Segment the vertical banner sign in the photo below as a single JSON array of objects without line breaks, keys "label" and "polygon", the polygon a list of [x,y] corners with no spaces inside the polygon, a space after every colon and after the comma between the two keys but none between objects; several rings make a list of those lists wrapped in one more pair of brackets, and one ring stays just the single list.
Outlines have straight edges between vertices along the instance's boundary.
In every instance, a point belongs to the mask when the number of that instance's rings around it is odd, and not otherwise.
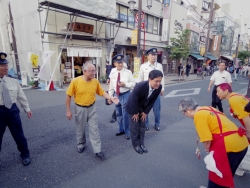
[{"label": "vertical banner sign", "polygon": [[140,66],[140,58],[134,57],[134,71],[133,75],[134,73],[134,78],[136,78],[137,79],[139,74]]},{"label": "vertical banner sign", "polygon": [[42,67],[41,65],[40,70],[38,74],[38,78],[45,80],[46,80],[46,67],[45,67],[51,56],[53,55],[54,51],[45,51],[44,54]]},{"label": "vertical banner sign", "polygon": [[203,56],[204,56],[205,52],[205,46],[200,46],[200,55]]},{"label": "vertical banner sign", "polygon": [[170,5],[170,1],[172,0],[164,0],[163,16],[163,20],[162,33],[162,39],[160,40],[165,41],[169,40],[168,39],[168,33],[169,35],[168,31],[169,29],[168,26],[169,28],[170,16],[170,10],[171,12]]},{"label": "vertical banner sign", "polygon": [[131,44],[133,44],[137,45],[137,44],[138,30],[132,30]]},{"label": "vertical banner sign", "polygon": [[214,40],[213,51],[216,51],[217,50],[218,42],[218,35],[214,37]]}]

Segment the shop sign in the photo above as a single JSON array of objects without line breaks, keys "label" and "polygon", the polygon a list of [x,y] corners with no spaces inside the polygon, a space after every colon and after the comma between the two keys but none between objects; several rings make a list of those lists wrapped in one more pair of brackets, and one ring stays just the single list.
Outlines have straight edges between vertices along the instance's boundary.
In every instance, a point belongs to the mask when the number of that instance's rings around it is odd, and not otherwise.
[{"label": "shop sign", "polygon": [[137,45],[137,41],[138,37],[137,39],[138,35],[138,30],[132,30],[131,44],[136,45]]},{"label": "shop sign", "polygon": [[217,50],[218,42],[218,35],[214,37],[214,40],[213,51],[216,51]]},{"label": "shop sign", "polygon": [[[77,31],[82,32],[93,34],[94,26],[92,25],[83,23],[75,22],[76,23],[72,23],[73,31]],[[68,23],[68,28],[70,27],[70,23]]]}]

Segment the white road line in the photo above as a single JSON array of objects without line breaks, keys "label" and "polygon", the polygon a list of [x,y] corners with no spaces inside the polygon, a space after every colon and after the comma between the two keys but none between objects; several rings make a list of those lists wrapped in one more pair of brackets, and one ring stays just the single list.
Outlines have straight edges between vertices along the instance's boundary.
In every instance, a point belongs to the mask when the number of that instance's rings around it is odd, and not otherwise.
[{"label": "white road line", "polygon": [[[172,91],[168,94],[164,96],[164,98],[175,97],[185,96],[192,95],[196,95],[200,93],[201,88],[193,88],[189,89],[175,90]],[[177,92],[184,91],[188,91],[191,90],[189,93],[180,94],[176,94]]]}]

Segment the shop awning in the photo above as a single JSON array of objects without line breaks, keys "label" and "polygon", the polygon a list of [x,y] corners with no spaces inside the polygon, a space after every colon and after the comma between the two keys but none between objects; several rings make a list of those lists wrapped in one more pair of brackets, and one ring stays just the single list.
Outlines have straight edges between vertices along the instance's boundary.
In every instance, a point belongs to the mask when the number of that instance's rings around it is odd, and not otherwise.
[{"label": "shop awning", "polygon": [[210,55],[207,55],[205,56],[211,60],[218,60],[218,58],[214,56]]},{"label": "shop awning", "polygon": [[198,54],[191,53],[190,56],[191,56],[197,59],[198,60],[204,60],[204,57]]},{"label": "shop awning", "polygon": [[221,57],[228,60],[233,61],[233,57],[224,55],[221,55]]}]

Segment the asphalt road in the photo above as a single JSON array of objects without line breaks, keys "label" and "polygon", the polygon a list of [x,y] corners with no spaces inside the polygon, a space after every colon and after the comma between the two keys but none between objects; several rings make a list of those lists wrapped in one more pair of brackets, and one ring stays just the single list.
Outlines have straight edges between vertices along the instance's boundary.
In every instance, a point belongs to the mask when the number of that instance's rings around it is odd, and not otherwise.
[{"label": "asphalt road", "polygon": [[[94,155],[88,137],[87,140],[87,149],[80,155],[76,149],[75,128],[74,121],[67,120],[65,116],[65,91],[53,91],[49,92],[33,90],[24,90],[30,104],[34,117],[29,120],[21,109],[21,115],[24,131],[27,138],[31,155],[32,161],[30,165],[25,168],[21,163],[19,153],[8,129],[3,138],[2,149],[0,156],[0,188],[53,187],[85,187],[83,188],[93,187],[97,188],[102,187],[115,188],[119,187],[172,188],[193,188],[207,184],[207,171],[203,160],[198,160],[195,154],[196,144],[196,133],[191,119],[186,118],[183,114],[179,112],[177,107],[179,102],[184,96],[162,97],[161,128],[160,132],[153,130],[153,116],[151,111],[150,116],[150,130],[146,133],[145,144],[149,151],[149,153],[141,155],[137,154],[132,147],[131,140],[126,140],[124,136],[116,137],[115,134],[118,130],[117,123],[110,124],[109,122],[114,106],[106,106],[103,99],[98,97],[97,101],[99,117],[99,127],[101,138],[103,151],[105,155],[105,159],[101,160]],[[207,93],[208,80],[198,80],[200,81],[189,82],[165,86],[165,96],[176,90],[180,90],[174,95],[182,95],[186,94],[195,98],[200,105],[210,105],[211,101],[211,93]],[[235,177],[235,183],[237,188],[247,188],[250,184],[250,174],[246,174],[242,177]],[[242,92],[246,91],[247,79],[241,79],[233,83],[233,90]],[[227,101],[223,101],[223,107],[229,117]],[[202,159],[205,155],[201,143],[200,148],[202,151]],[[187,94],[195,91],[199,94]],[[195,88],[197,90],[184,90]],[[238,122],[230,117],[234,122]]]}]

